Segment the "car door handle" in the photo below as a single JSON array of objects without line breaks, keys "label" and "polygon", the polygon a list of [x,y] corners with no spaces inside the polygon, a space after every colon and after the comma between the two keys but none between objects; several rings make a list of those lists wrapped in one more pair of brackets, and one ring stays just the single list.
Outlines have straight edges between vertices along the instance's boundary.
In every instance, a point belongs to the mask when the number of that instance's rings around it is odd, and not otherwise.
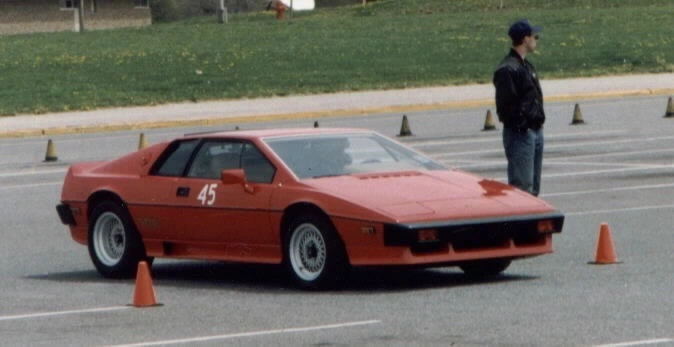
[{"label": "car door handle", "polygon": [[183,197],[185,197],[189,196],[190,187],[178,187],[176,192],[176,196]]}]

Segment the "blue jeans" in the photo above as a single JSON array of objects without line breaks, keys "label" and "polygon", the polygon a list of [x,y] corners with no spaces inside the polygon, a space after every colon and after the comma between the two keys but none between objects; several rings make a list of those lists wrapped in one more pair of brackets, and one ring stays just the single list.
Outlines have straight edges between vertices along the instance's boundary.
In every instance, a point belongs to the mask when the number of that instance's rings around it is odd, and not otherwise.
[{"label": "blue jeans", "polygon": [[535,196],[538,196],[540,191],[544,140],[543,132],[542,128],[538,130],[528,129],[522,133],[509,128],[503,128],[503,144],[508,164],[507,170],[508,176],[508,183],[530,193]]}]

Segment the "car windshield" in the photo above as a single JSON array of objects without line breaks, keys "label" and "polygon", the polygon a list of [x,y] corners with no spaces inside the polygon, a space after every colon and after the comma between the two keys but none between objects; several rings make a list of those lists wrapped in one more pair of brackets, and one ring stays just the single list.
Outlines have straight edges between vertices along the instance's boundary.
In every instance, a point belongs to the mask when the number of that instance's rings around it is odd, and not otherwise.
[{"label": "car windshield", "polygon": [[376,133],[326,134],[268,138],[264,140],[295,174],[299,179],[315,178],[346,175],[360,173],[389,172],[416,170],[432,170],[445,169],[445,167],[426,156],[415,151],[397,142]]}]

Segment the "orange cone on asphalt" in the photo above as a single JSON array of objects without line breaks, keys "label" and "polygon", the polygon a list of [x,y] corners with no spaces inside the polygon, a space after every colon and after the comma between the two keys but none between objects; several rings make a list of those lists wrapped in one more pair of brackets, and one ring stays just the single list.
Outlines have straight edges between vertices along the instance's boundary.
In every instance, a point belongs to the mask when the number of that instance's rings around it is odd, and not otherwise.
[{"label": "orange cone on asphalt", "polygon": [[669,96],[667,108],[665,114],[664,118],[669,118],[674,117],[674,107],[673,98]]},{"label": "orange cone on asphalt", "polygon": [[582,115],[579,104],[575,104],[573,118],[571,124],[572,125],[584,124],[585,122]]},{"label": "orange cone on asphalt", "polygon": [[484,128],[483,126],[483,131],[497,130],[496,129],[495,123],[491,110],[488,110],[486,114]]},{"label": "orange cone on asphalt", "polygon": [[138,147],[139,150],[146,148],[148,146],[148,142],[147,141],[144,133],[140,133]]},{"label": "orange cone on asphalt", "polygon": [[47,143],[47,147],[44,161],[47,162],[57,161],[58,159],[53,142],[50,138]]},{"label": "orange cone on asphalt", "polygon": [[412,134],[409,124],[409,123],[408,119],[406,115],[403,115],[402,123],[400,132],[398,136],[411,136]]},{"label": "orange cone on asphalt", "polygon": [[133,305],[135,307],[147,307],[156,306],[161,305],[156,302],[156,294],[153,285],[148,263],[144,261],[139,262],[136,278],[136,283],[134,292]]},{"label": "orange cone on asphalt", "polygon": [[613,264],[618,263],[615,249],[608,223],[601,223],[598,238],[596,250],[595,260],[592,264]]}]

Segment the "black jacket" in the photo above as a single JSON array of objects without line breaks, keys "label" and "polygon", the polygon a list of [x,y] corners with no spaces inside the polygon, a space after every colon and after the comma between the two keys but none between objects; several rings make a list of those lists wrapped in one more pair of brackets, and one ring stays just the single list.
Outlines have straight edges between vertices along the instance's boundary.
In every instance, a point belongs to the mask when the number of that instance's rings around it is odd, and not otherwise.
[{"label": "black jacket", "polygon": [[494,73],[493,80],[496,91],[496,107],[499,120],[503,123],[505,128],[522,129],[539,129],[545,121],[545,115],[543,107],[543,97],[541,88],[533,65],[519,55],[515,50],[511,49],[510,53],[503,59]]}]

